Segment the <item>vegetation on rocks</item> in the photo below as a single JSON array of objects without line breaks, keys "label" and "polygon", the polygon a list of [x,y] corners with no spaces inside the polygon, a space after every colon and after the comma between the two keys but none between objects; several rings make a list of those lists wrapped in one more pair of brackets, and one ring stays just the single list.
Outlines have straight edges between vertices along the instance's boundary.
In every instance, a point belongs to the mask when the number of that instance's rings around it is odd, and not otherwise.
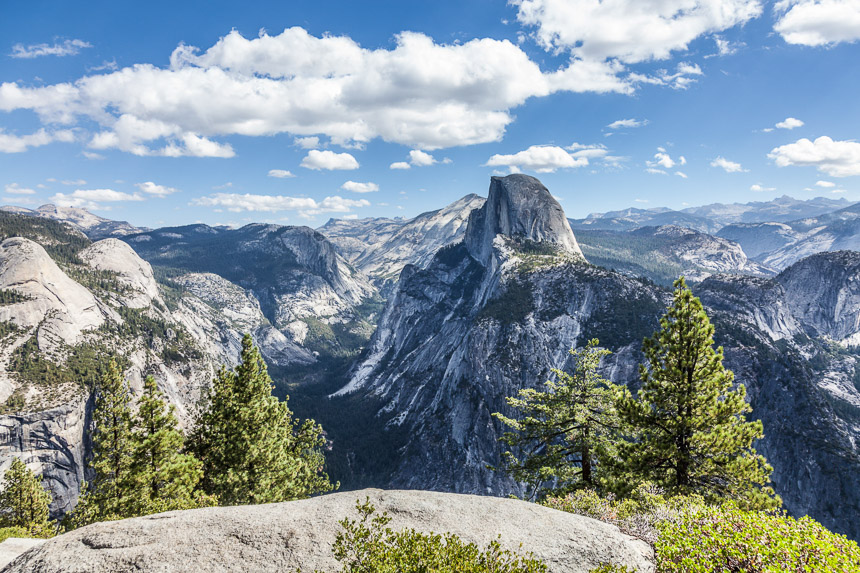
[{"label": "vegetation on rocks", "polygon": [[340,523],[343,529],[337,536],[333,548],[334,556],[342,565],[341,573],[421,573],[425,572],[446,573],[542,573],[547,571],[546,564],[529,556],[524,557],[503,549],[497,541],[492,541],[484,551],[473,543],[464,543],[457,535],[423,534],[412,529],[394,531],[386,525],[391,521],[386,512],[379,516],[369,500],[355,504],[361,518],[357,520],[344,519]]}]

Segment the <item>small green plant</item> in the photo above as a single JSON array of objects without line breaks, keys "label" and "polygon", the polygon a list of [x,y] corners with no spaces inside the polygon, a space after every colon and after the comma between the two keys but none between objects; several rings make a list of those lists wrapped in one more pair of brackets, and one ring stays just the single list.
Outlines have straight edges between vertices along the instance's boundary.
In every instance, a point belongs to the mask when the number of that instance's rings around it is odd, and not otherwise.
[{"label": "small green plant", "polygon": [[30,533],[26,528],[15,526],[10,527],[4,527],[0,528],[0,543],[10,538],[29,538],[33,537]]},{"label": "small green plant", "polygon": [[337,536],[333,548],[334,556],[342,565],[341,573],[421,573],[425,572],[446,573],[535,573],[547,571],[546,564],[529,556],[524,557],[502,549],[498,541],[492,541],[483,552],[474,543],[465,543],[454,534],[424,534],[411,529],[396,532],[387,526],[391,520],[387,513],[379,514],[367,498],[363,504],[357,500],[356,507],[361,517],[357,520],[344,519],[340,523],[343,529]]}]

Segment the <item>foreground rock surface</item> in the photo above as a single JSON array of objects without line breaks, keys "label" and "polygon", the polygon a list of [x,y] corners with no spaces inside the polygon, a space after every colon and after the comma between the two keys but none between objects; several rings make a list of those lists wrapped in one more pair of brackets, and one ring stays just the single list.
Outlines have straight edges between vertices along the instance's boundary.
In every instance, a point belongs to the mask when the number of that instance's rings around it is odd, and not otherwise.
[{"label": "foreground rock surface", "polygon": [[529,551],[546,562],[551,572],[586,572],[604,562],[618,563],[642,572],[653,572],[652,553],[647,544],[623,534],[612,525],[517,500],[423,491],[387,491],[372,489],[326,495],[312,499],[259,506],[225,507],[167,513],[115,522],[95,524],[50,540],[15,560],[2,573],[76,572],[175,571],[221,572],[226,571],[293,571],[297,568],[308,573],[318,569],[328,572],[341,570],[330,549],[344,517],[356,518],[355,501],[369,497],[377,510],[389,512],[392,529],[412,528],[425,532],[450,532],[483,547],[498,536],[503,547],[517,551]]}]

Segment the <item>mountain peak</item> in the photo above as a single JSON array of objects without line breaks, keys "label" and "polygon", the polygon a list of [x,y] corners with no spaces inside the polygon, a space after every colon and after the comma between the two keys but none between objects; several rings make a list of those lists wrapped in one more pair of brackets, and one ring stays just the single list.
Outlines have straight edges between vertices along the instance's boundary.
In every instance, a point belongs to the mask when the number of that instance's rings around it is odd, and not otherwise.
[{"label": "mountain peak", "polygon": [[496,235],[515,236],[538,242],[549,242],[572,254],[583,256],[560,204],[537,178],[521,174],[515,174],[504,177],[492,177],[487,200],[483,207],[476,209],[470,214],[465,241],[470,254],[486,266],[492,251]]}]

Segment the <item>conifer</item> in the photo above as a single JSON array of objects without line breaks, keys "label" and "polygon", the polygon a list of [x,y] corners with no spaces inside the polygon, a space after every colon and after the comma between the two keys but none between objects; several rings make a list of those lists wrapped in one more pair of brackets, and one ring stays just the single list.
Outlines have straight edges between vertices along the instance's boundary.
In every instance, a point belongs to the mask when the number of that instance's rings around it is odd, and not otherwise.
[{"label": "conifer", "polygon": [[93,480],[82,487],[82,494],[71,518],[71,524],[76,527],[97,521],[127,517],[131,513],[132,493],[130,468],[133,449],[132,422],[129,392],[117,363],[112,359],[105,373],[96,388],[92,438],[93,444],[93,456],[89,465],[94,475]]},{"label": "conifer", "polygon": [[201,411],[190,440],[192,452],[203,462],[204,476],[202,483],[204,491],[218,497],[221,503],[228,505],[265,503],[303,498],[315,493],[334,489],[323,469],[324,459],[320,448],[325,444],[321,427],[311,420],[299,424],[286,404],[271,394],[273,386],[264,361],[247,333],[243,339],[239,365],[232,370],[221,368],[201,402]]},{"label": "conifer", "polygon": [[3,488],[0,492],[0,526],[5,527],[19,527],[25,529],[32,535],[38,537],[52,535],[53,525],[49,518],[49,507],[52,500],[52,495],[42,484],[40,477],[35,475],[19,458],[13,458],[12,464],[3,477]]},{"label": "conifer", "polygon": [[574,359],[574,368],[572,374],[559,369],[552,369],[556,379],[545,382],[543,391],[531,388],[520,390],[518,396],[506,398],[508,404],[523,416],[515,420],[497,412],[492,415],[514,430],[504,434],[500,440],[515,450],[504,452],[506,470],[518,481],[528,483],[530,491],[529,497],[534,498],[541,494],[562,495],[581,487],[593,488],[599,486],[604,476],[602,464],[612,450],[611,437],[618,425],[613,398],[617,389],[614,384],[600,376],[597,370],[601,360],[610,351],[598,348],[599,340],[593,338],[585,348],[569,350]]},{"label": "conifer", "polygon": [[660,321],[660,330],[644,342],[643,349],[649,364],[640,366],[642,386],[636,399],[626,390],[619,396],[618,407],[622,420],[629,425],[637,439],[622,445],[620,458],[629,476],[661,486],[671,495],[699,494],[711,501],[728,498],[750,508],[770,508],[782,503],[768,485],[772,467],[754,449],[753,442],[763,437],[763,427],[760,421],[746,421],[745,414],[751,411],[743,384],[733,389],[733,373],[723,366],[723,348],[714,349],[714,329],[699,299],[694,296],[681,276],[674,284],[673,304]]},{"label": "conifer", "polygon": [[132,436],[133,446],[130,465],[130,480],[131,496],[129,514],[144,515],[168,510],[187,509],[214,504],[214,500],[202,497],[194,491],[202,476],[202,463],[189,454],[182,453],[184,437],[179,428],[174,405],[167,406],[154,378],[149,375],[144,382],[143,393],[138,401],[138,410],[134,419],[134,428]]}]

